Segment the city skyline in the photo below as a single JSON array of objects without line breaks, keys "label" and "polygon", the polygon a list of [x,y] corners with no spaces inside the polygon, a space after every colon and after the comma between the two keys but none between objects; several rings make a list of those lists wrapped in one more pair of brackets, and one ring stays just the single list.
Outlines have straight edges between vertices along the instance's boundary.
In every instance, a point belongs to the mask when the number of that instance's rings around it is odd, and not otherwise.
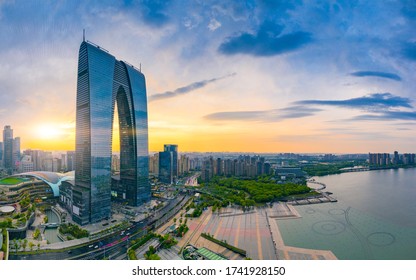
[{"label": "city skyline", "polygon": [[82,39],[82,30],[86,28],[86,38],[133,64],[142,66],[147,78],[149,123],[149,151],[162,151],[164,143],[174,143],[181,147],[181,152],[193,151],[266,152],[300,152],[363,153],[395,150],[398,146],[402,152],[414,152],[413,143],[416,115],[412,90],[415,86],[416,47],[412,31],[415,21],[416,8],[411,1],[395,1],[390,3],[359,1],[352,3],[345,1],[303,4],[295,2],[282,4],[251,1],[244,3],[205,2],[200,4],[186,1],[175,1],[163,3],[126,1],[121,3],[63,1],[53,6],[34,1],[29,3],[0,3],[0,58],[0,117],[3,125],[11,125],[16,135],[21,136],[21,149],[75,150],[75,105],[77,48]]}]

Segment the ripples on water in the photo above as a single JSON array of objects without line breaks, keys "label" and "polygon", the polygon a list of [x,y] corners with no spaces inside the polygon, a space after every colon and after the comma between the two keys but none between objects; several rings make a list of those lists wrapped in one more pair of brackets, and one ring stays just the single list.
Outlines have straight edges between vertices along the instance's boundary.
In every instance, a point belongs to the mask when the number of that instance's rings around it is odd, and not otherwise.
[{"label": "ripples on water", "polygon": [[279,226],[286,245],[317,249],[331,250],[340,259],[416,259],[416,205],[415,201],[416,195],[416,168],[410,169],[386,170],[351,173],[321,177],[316,177],[315,180],[327,184],[327,190],[334,193],[334,197],[338,199],[338,203],[330,203],[300,206],[295,207],[304,218],[279,221]]}]

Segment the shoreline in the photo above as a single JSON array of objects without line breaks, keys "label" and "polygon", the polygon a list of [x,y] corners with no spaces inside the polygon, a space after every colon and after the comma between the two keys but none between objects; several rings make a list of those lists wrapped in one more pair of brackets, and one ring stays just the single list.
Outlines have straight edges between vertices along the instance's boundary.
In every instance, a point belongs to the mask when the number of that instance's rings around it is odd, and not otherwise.
[{"label": "shoreline", "polygon": [[338,175],[346,173],[361,172],[373,171],[382,170],[392,170],[405,169],[409,169],[416,168],[416,165],[410,165],[406,166],[387,166],[383,167],[383,166],[378,167],[370,166],[363,166],[359,168],[353,169],[355,168],[352,168],[348,170],[341,170],[340,168],[339,172],[333,172],[323,175],[308,175],[309,178],[318,177],[323,177],[333,175]]},{"label": "shoreline", "polygon": [[271,216],[266,209],[266,217],[269,225],[269,229],[272,236],[278,259],[291,260],[336,260],[338,259],[332,251],[328,250],[311,249],[298,247],[289,246],[285,245],[284,240],[280,231],[277,221],[280,220],[284,220],[292,218],[302,218],[293,205],[290,205],[285,203],[279,205],[284,205],[284,207],[287,207],[292,214],[288,216],[284,217],[281,216],[277,218]]}]

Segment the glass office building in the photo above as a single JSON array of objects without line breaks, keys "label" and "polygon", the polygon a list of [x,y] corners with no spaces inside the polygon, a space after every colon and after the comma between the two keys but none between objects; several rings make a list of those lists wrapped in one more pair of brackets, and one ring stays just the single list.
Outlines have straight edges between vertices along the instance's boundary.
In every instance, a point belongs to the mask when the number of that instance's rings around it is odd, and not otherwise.
[{"label": "glass office building", "polygon": [[125,200],[132,206],[138,206],[150,200],[150,186],[148,178],[148,133],[146,88],[144,75],[138,70],[125,62],[116,60],[114,56],[98,46],[84,40],[80,47],[79,55],[76,112],[76,144],[75,185],[73,191],[73,220],[82,225],[97,222],[111,215],[111,180],[112,128],[115,104],[117,101],[120,135],[120,182],[125,192]]},{"label": "glass office building", "polygon": [[159,153],[159,181],[165,183],[170,184],[175,183],[178,177],[178,145],[166,144],[164,146],[164,151]]}]

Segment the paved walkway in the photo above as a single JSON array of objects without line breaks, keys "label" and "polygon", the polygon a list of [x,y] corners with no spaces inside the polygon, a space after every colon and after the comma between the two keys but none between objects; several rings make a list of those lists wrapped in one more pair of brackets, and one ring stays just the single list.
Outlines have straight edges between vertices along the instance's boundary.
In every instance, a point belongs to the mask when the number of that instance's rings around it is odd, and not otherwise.
[{"label": "paved walkway", "polygon": [[283,203],[279,203],[270,208],[259,208],[254,211],[247,213],[240,212],[234,208],[230,213],[217,214],[213,214],[210,208],[204,212],[198,219],[188,219],[188,224],[190,228],[189,232],[179,241],[178,246],[181,247],[189,243],[199,248],[205,247],[230,259],[243,259],[239,255],[227,249],[200,236],[202,232],[210,233],[216,238],[222,240],[227,240],[227,242],[247,251],[252,259],[337,259],[335,255],[330,251],[309,249],[286,246],[279,230],[277,222],[278,219],[284,219],[301,218],[294,207]]}]

